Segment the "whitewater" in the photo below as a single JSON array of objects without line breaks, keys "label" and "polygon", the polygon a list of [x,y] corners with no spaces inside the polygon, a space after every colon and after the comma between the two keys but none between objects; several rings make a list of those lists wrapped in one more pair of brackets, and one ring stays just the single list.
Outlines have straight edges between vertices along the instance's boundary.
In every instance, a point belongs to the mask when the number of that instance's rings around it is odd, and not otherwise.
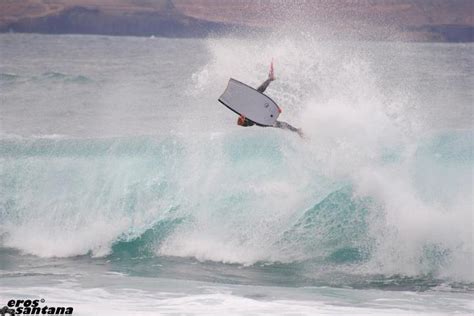
[{"label": "whitewater", "polygon": [[[473,227],[473,156],[474,44],[337,41],[321,40],[308,33],[295,33],[180,39],[64,35],[1,34],[0,44],[0,308],[12,299],[43,299],[52,306],[73,306],[76,315],[236,314],[314,314],[318,313],[363,314],[469,314],[474,312]],[[303,129],[305,137],[274,128],[239,128],[236,115],[216,101],[231,77],[256,87],[264,80],[273,57],[277,79],[265,92],[283,109],[280,119]]]}]

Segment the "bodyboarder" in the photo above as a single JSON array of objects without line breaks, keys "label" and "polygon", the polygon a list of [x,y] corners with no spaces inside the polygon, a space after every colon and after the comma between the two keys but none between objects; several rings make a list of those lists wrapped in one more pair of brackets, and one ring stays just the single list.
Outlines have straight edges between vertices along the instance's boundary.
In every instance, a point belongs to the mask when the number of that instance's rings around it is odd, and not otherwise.
[{"label": "bodyboarder", "polygon": [[[270,69],[267,80],[264,81],[256,90],[262,93],[263,93],[269,85],[270,83],[276,79],[274,75],[273,62],[273,60],[270,67]],[[296,128],[291,125],[288,123],[281,121],[277,120],[272,127],[279,128],[287,130],[298,133],[301,136],[303,136],[301,129]],[[256,124],[249,119],[242,115],[240,115],[237,121],[238,126],[247,127],[255,125]]]}]

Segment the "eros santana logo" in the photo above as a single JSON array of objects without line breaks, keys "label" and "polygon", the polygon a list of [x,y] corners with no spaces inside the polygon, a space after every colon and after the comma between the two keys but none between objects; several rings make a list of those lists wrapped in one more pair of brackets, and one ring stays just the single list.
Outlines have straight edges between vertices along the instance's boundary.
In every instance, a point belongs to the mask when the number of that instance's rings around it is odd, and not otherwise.
[{"label": "eros santana logo", "polygon": [[0,316],[13,316],[18,314],[27,315],[69,315],[73,314],[73,307],[52,307],[47,305],[41,306],[45,303],[45,299],[27,300],[18,300],[12,299],[7,302],[6,306],[0,309]]}]

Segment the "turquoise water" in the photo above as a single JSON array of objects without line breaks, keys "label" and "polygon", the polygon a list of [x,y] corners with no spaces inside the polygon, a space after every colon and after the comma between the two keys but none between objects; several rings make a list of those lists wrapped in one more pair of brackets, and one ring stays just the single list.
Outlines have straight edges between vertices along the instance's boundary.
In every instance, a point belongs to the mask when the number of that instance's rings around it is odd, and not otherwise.
[{"label": "turquoise water", "polygon": [[[472,194],[473,150],[472,111],[472,44],[437,44],[318,42],[306,34],[265,38],[213,38],[197,40],[86,36],[56,36],[4,34],[0,36],[0,138],[0,302],[15,298],[43,298],[52,305],[70,304],[78,314],[241,313],[433,313],[473,312]],[[278,77],[266,92],[284,108],[280,118],[304,129],[305,138],[272,128],[242,128],[235,125],[236,116],[216,101],[231,76],[255,86],[265,79],[268,62],[273,56]]]}]

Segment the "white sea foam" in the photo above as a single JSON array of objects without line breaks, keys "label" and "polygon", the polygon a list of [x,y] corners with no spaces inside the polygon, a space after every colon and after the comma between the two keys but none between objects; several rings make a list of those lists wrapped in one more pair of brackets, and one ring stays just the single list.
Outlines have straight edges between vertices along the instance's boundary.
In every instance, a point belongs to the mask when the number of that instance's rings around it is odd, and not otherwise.
[{"label": "white sea foam", "polygon": [[[296,262],[329,257],[342,248],[355,247],[367,241],[368,258],[334,268],[357,273],[413,275],[431,273],[438,277],[472,281],[472,157],[451,157],[436,146],[424,151],[437,132],[435,127],[449,110],[433,105],[429,96],[438,94],[436,89],[424,89],[413,82],[435,79],[423,74],[450,66],[436,64],[436,49],[415,44],[353,43],[320,42],[306,33],[234,39],[180,40],[158,39],[151,41],[129,38],[117,40],[101,38],[60,38],[69,45],[49,43],[50,54],[39,56],[51,70],[28,64],[29,78],[47,71],[85,75],[93,81],[81,84],[65,85],[55,80],[13,85],[5,93],[2,113],[11,113],[2,120],[2,135],[26,135],[19,139],[2,138],[1,175],[2,245],[44,257],[59,257],[81,255],[105,256],[111,253],[112,245],[138,237],[162,220],[183,219],[152,242],[157,254],[250,265],[260,261]],[[355,245],[338,243],[337,237],[329,248],[304,246],[323,242],[326,230],[316,228],[305,235],[313,238],[298,241],[283,249],[282,243],[304,213],[346,185],[352,186],[354,199],[370,197],[371,201],[366,220],[343,217],[331,219],[334,223],[352,220],[352,227],[367,223],[367,237]],[[272,128],[242,128],[235,125],[235,115],[216,101],[230,76],[256,86],[264,80],[273,56],[277,78],[266,92],[283,107],[281,119],[304,129],[305,137]],[[85,40],[90,45],[89,66],[69,64]],[[421,54],[427,65],[419,72],[406,70]],[[473,149],[459,141],[452,150],[461,154]],[[33,37],[31,45],[43,48],[42,38]],[[455,48],[449,54],[466,54],[465,47]],[[452,91],[462,91],[463,85],[454,83]],[[67,135],[71,137],[37,137],[33,135]],[[24,60],[29,60],[27,51],[18,49]],[[450,118],[445,127],[458,122],[458,117]],[[104,50],[115,57],[104,61]],[[467,135],[455,134],[460,140]]]}]

